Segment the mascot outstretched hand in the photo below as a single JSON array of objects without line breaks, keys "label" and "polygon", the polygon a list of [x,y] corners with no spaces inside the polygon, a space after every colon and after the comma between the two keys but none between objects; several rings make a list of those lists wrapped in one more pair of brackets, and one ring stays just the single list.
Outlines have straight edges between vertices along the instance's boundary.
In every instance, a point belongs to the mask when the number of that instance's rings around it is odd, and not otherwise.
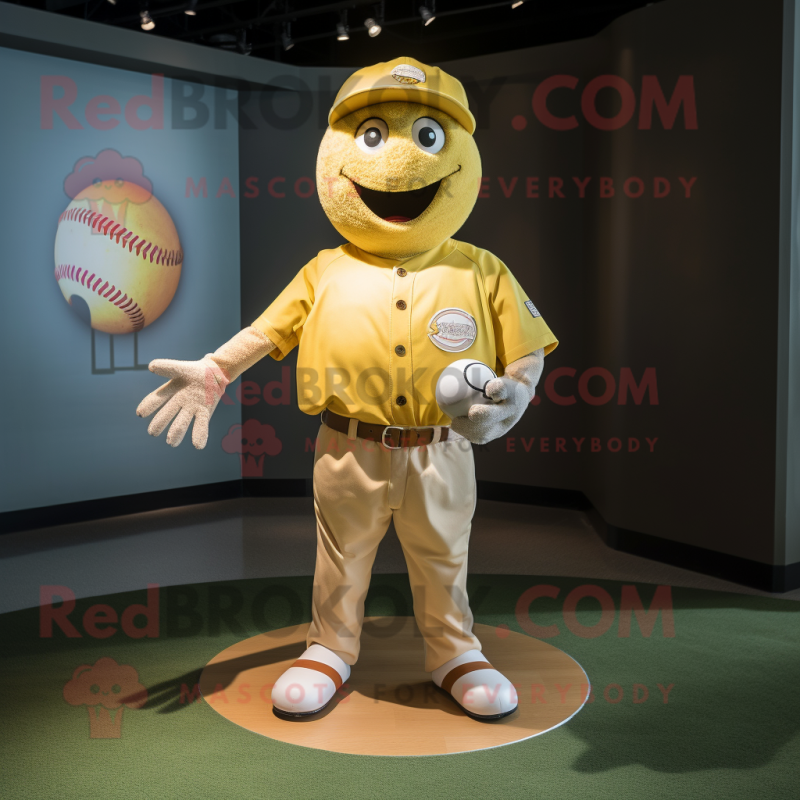
[{"label": "mascot outstretched hand", "polygon": [[[318,541],[307,651],[277,681],[272,696],[275,713],[289,717],[312,715],[325,708],[357,662],[366,593],[378,545],[393,519],[407,563],[417,623],[425,643],[425,669],[470,717],[486,721],[510,715],[518,706],[514,686],[481,654],[466,593],[468,542],[477,497],[472,446],[503,436],[519,419],[533,397],[547,355],[558,342],[505,264],[488,251],[451,238],[467,219],[477,198],[481,174],[480,157],[473,136],[475,125],[462,84],[442,70],[405,57],[356,71],[338,91],[318,154],[316,179],[320,201],[331,223],[348,242],[312,258],[258,319],[213,353],[194,363],[161,359],[151,362],[150,371],[171,379],[143,400],[136,412],[144,418],[157,411],[147,430],[156,437],[171,423],[166,441],[177,447],[194,419],[192,440],[197,449],[206,446],[210,418],[225,386],[266,354],[279,361],[298,346],[298,403],[303,412],[321,416],[313,475]],[[469,406],[467,414],[450,419],[435,401],[437,378],[450,363],[466,358],[489,366],[500,375],[483,386],[484,402]]]}]

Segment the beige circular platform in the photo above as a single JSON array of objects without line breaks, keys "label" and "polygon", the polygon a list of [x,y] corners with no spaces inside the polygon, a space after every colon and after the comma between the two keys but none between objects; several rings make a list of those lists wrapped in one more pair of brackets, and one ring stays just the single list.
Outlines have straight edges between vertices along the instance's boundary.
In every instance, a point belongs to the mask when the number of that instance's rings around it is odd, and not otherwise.
[{"label": "beige circular platform", "polygon": [[578,662],[546,642],[500,628],[475,623],[474,630],[489,661],[517,686],[520,707],[514,714],[494,722],[479,722],[465,715],[452,699],[436,688],[423,668],[423,644],[413,617],[376,617],[365,620],[360,656],[349,681],[324,711],[312,717],[288,721],[273,714],[270,698],[272,685],[306,648],[305,640],[308,624],[282,629],[243,640],[217,654],[204,668],[199,685],[203,697],[218,713],[241,727],[282,742],[341,753],[389,756],[412,756],[457,753],[501,746],[538,735],[565,723],[582,707],[588,695],[588,679]]}]

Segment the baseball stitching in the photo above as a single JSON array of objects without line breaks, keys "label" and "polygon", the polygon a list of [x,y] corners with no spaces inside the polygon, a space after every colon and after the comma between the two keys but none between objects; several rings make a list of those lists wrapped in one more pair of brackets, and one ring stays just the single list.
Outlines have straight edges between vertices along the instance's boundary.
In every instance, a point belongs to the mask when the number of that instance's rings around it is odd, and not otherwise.
[{"label": "baseball stitching", "polygon": [[172,266],[181,264],[183,259],[183,253],[181,249],[167,251],[155,246],[150,242],[135,235],[111,218],[85,208],[73,207],[66,210],[59,218],[59,225],[63,220],[74,221],[87,225],[120,244],[131,252],[135,250],[137,255],[149,261],[158,265]]},{"label": "baseball stitching", "polygon": [[121,295],[123,292],[94,274],[89,275],[89,269],[82,269],[74,265],[63,264],[57,266],[55,272],[56,281],[60,282],[63,278],[77,282],[113,303],[127,315],[133,326],[133,331],[136,332],[144,327],[144,313],[135,301],[126,294]]}]

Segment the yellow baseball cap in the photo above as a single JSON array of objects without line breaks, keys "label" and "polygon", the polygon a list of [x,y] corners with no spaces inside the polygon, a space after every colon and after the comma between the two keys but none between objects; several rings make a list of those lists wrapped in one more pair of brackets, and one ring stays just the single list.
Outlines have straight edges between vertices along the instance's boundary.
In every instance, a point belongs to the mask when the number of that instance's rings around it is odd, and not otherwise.
[{"label": "yellow baseball cap", "polygon": [[391,61],[379,63],[357,71],[346,80],[338,92],[328,117],[329,126],[357,109],[383,102],[400,101],[419,103],[441,110],[456,119],[470,134],[474,133],[476,126],[475,120],[468,108],[468,100],[463,86],[460,81],[436,67],[431,67],[409,57],[401,57]]}]

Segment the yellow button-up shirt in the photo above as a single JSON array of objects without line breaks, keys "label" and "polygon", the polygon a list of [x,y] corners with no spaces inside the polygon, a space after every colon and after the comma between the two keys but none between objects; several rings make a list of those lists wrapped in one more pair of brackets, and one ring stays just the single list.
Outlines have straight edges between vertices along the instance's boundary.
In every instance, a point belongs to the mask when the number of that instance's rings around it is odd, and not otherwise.
[{"label": "yellow button-up shirt", "polygon": [[451,421],[436,404],[435,389],[440,373],[454,361],[466,358],[486,363],[500,375],[508,364],[542,347],[546,355],[559,343],[505,264],[488,251],[451,239],[436,248],[406,260],[380,258],[349,244],[321,252],[305,266],[253,324],[277,345],[270,355],[279,361],[299,344],[297,381],[299,409],[314,416],[326,408],[336,413],[376,424],[410,426],[447,425]]}]

